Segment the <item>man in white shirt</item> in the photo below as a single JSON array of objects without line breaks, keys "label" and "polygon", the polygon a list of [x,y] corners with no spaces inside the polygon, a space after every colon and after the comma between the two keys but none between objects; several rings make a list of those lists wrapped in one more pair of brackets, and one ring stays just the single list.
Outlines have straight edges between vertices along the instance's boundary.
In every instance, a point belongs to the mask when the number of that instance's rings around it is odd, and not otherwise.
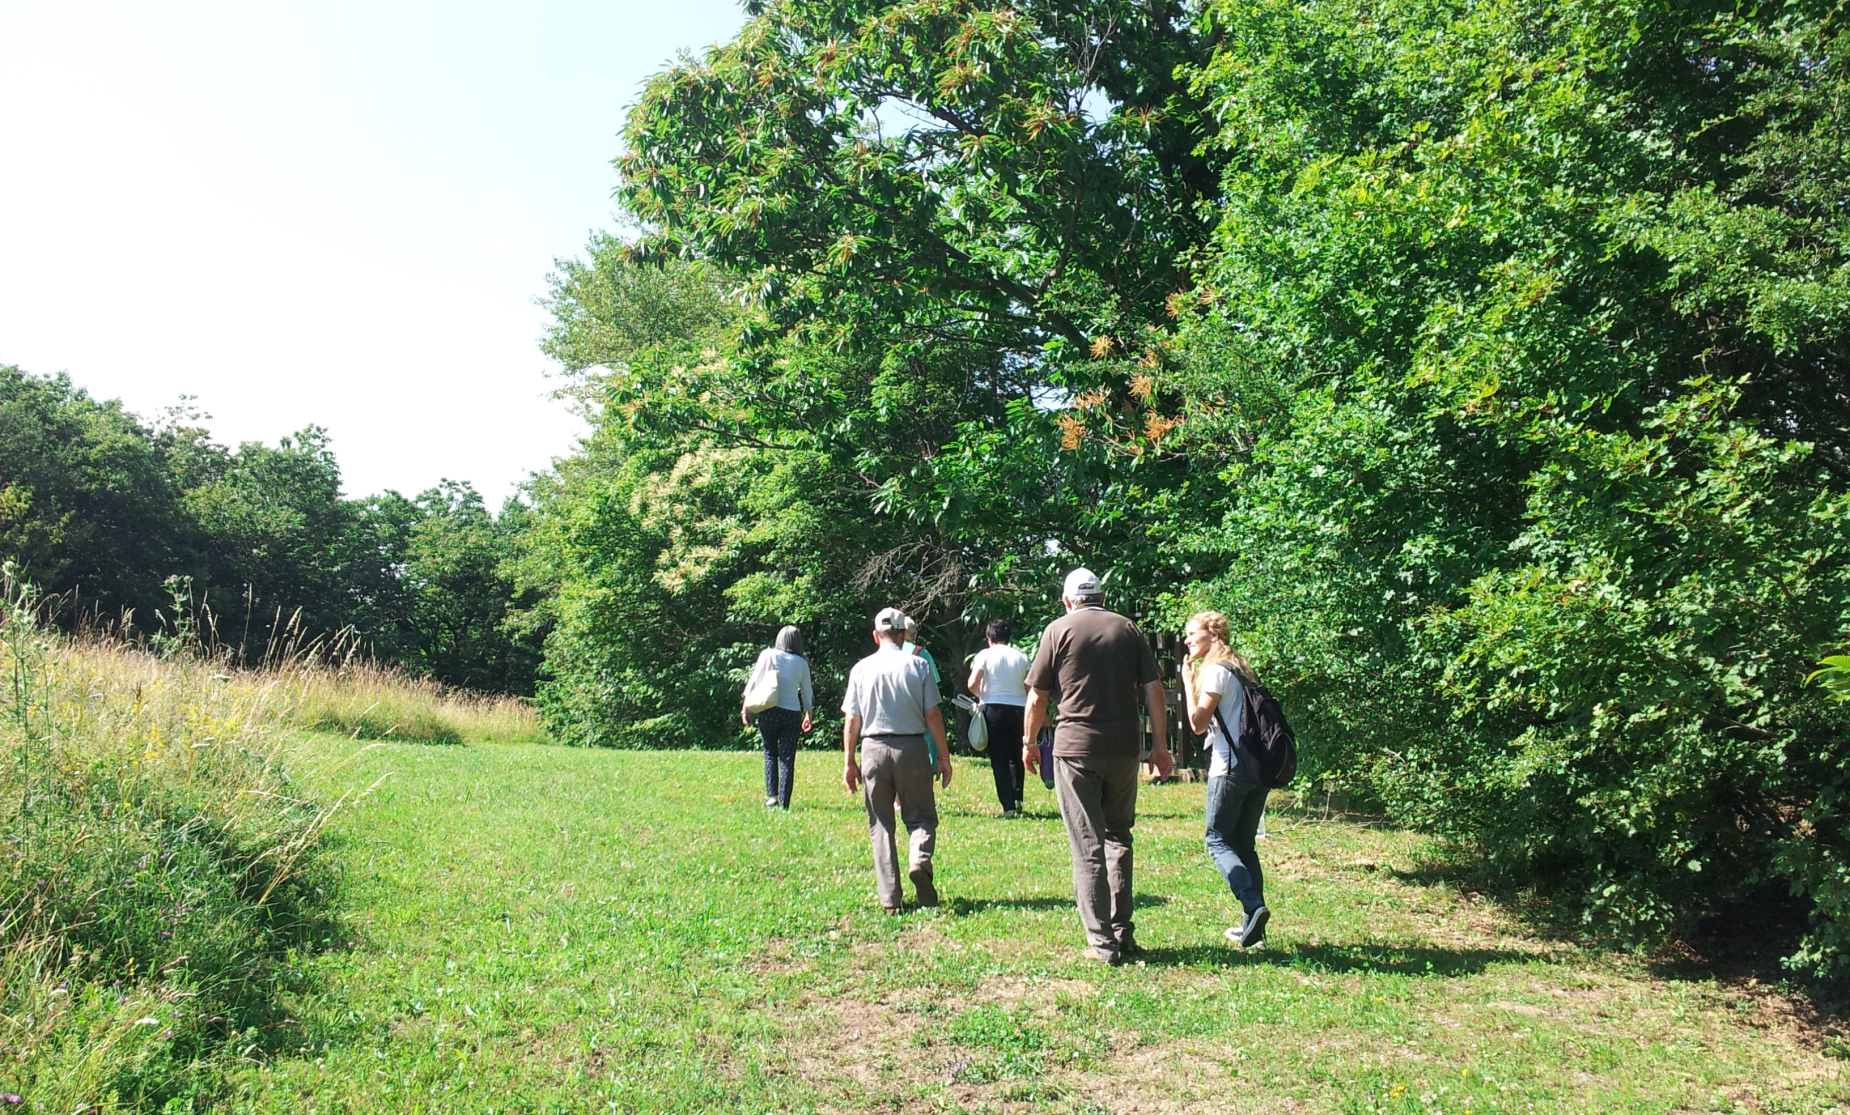
[{"label": "man in white shirt", "polygon": [[862,789],[869,822],[879,900],[886,913],[899,914],[903,903],[895,844],[895,803],[909,835],[908,874],[921,907],[938,904],[932,866],[937,818],[932,780],[934,769],[947,789],[952,774],[937,685],[925,660],[904,651],[907,617],[896,608],[884,608],[874,619],[874,638],[879,649],[853,666],[843,700],[844,785],[851,791]]},{"label": "man in white shirt", "polygon": [[1022,754],[1013,742],[1022,738],[1027,693],[1025,679],[1031,662],[1026,655],[1008,643],[1013,633],[1008,620],[991,620],[986,627],[988,646],[974,657],[966,686],[982,703],[980,707],[985,723],[996,790],[1004,820],[1020,816],[1023,800],[1025,775]]}]

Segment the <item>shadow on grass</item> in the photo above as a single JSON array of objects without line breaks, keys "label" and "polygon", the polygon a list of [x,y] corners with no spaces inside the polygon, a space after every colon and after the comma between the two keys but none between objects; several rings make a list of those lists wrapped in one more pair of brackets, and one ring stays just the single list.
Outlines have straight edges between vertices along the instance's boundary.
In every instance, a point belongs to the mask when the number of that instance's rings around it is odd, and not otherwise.
[{"label": "shadow on grass", "polygon": [[953,898],[944,905],[953,916],[962,917],[983,913],[992,910],[1052,910],[1072,908],[1073,899],[1043,897],[1039,898],[1005,899],[975,899]]},{"label": "shadow on grass", "polygon": [[1850,1016],[1850,979],[1819,979],[1788,969],[1783,960],[1797,951],[1811,924],[1812,907],[1780,882],[1774,881],[1745,889],[1731,901],[1714,904],[1691,922],[1687,931],[1658,949],[1648,960],[1649,969],[1660,978],[1683,980],[1713,980],[1756,995],[1764,988],[1788,994],[1794,1022],[1816,1031],[1833,1030]]},{"label": "shadow on grass", "polygon": [[[1024,898],[985,899],[951,898],[945,902],[944,908],[954,916],[961,917],[982,913],[991,910],[1075,910],[1075,900],[1071,897],[1034,897]],[[1141,893],[1134,896],[1133,909],[1142,909],[1158,907],[1168,904],[1170,899],[1164,896]]]},{"label": "shadow on grass", "polygon": [[[999,821],[1009,824],[1028,824],[1036,822],[1061,824],[1062,818],[1057,810],[1027,805],[1017,817],[1006,819],[1000,817],[999,812],[1000,807],[992,801],[971,805],[940,798],[937,803],[941,821],[947,815],[978,820]],[[855,808],[862,808],[856,798]]]},{"label": "shadow on grass", "polygon": [[1382,813],[1351,811],[1328,812],[1314,807],[1289,805],[1274,810],[1268,801],[1267,814],[1268,826],[1276,825],[1282,829],[1298,826],[1338,825],[1383,832],[1407,832],[1406,826],[1397,823]]},{"label": "shadow on grass", "polygon": [[1181,967],[1240,968],[1263,966],[1284,967],[1335,974],[1401,975],[1423,978],[1452,978],[1478,974],[1494,963],[1535,961],[1534,955],[1511,950],[1337,944],[1333,945],[1297,945],[1241,951],[1210,945],[1149,949],[1141,959],[1145,964]]},{"label": "shadow on grass", "polygon": [[1801,1013],[1815,1019],[1840,1019],[1850,1013],[1850,981],[1810,980],[1786,968],[1783,959],[1797,950],[1809,924],[1809,906],[1776,880],[1746,889],[1690,913],[1681,930],[1665,941],[1640,943],[1588,932],[1572,902],[1552,901],[1545,892],[1498,877],[1460,852],[1441,852],[1404,869],[1390,870],[1389,875],[1405,885],[1450,888],[1469,900],[1482,896],[1496,901],[1544,939],[1572,943],[1592,954],[1607,953],[1641,958],[1652,975],[1662,979],[1695,982],[1712,980],[1748,988],[1769,987],[1802,998]]}]

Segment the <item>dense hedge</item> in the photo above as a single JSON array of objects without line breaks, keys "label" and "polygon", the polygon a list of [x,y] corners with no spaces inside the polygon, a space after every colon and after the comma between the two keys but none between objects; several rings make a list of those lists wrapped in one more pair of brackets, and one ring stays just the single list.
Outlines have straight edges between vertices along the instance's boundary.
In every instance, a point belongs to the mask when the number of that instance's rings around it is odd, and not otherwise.
[{"label": "dense hedge", "polygon": [[1850,617],[1850,346],[1841,103],[1846,42],[1823,6],[1345,2],[1223,7],[1227,42],[1202,78],[1217,90],[1228,169],[1216,252],[1179,345],[1237,351],[1245,380],[1228,376],[1225,362],[1177,378],[1190,406],[1247,406],[1254,450],[1231,466],[1220,540],[1229,571],[1188,594],[1230,607],[1302,713],[1318,761],[1367,782],[1400,816],[1456,839],[1503,877],[1560,900],[1597,931],[1649,941],[1774,883],[1812,902],[1813,931],[1791,962],[1817,972],[1842,971],[1848,893],[1845,714],[1804,683],[1817,658],[1842,643]]}]

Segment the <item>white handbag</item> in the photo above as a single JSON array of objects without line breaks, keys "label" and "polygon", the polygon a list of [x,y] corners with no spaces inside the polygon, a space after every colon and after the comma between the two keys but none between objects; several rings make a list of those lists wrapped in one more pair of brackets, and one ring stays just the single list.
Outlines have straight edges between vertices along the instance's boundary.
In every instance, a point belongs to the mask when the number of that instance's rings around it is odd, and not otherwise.
[{"label": "white handbag", "polygon": [[777,672],[773,669],[765,669],[755,674],[744,693],[744,707],[749,714],[757,714],[776,706],[778,701],[779,683]]}]

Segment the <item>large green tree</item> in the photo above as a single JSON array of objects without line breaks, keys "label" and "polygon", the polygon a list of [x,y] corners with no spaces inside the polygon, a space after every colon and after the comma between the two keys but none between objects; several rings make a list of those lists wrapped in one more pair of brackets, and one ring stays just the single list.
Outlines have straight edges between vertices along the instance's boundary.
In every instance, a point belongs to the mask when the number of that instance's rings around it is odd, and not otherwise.
[{"label": "large green tree", "polygon": [[[1147,508],[1187,519],[1192,461],[1160,448],[1168,417],[1150,408],[1149,372],[1166,358],[1155,329],[1168,320],[1209,233],[1223,151],[1206,143],[1217,125],[1189,70],[1210,60],[1219,33],[1185,4],[788,1],[751,6],[752,20],[734,41],[675,66],[651,82],[627,126],[622,195],[643,226],[636,257],[689,259],[726,268],[754,313],[723,360],[695,362],[672,377],[629,381],[625,405],[672,428],[703,428],[728,445],[802,445],[825,454],[844,477],[856,478],[892,541],[877,564],[944,592],[930,598],[960,643],[971,639],[972,623],[999,612],[1044,618],[1059,568],[1084,561],[1102,569],[1133,608],[1186,572],[1191,555],[1178,546],[1148,546]],[[1056,425],[1054,409],[1067,401],[1081,408]]]},{"label": "large green tree", "polygon": [[403,597],[396,614],[379,616],[374,622],[376,644],[388,659],[451,684],[480,691],[530,694],[533,690],[544,631],[527,629],[515,616],[517,608],[534,604],[517,591],[510,563],[517,557],[519,536],[530,528],[532,510],[517,500],[508,500],[498,515],[489,511],[478,493],[469,484],[447,481],[409,501],[411,515],[402,535],[402,562],[392,565],[392,587]]},{"label": "large green tree", "polygon": [[[191,475],[181,501],[199,531],[206,561],[193,586],[195,596],[217,616],[220,637],[255,653],[296,632],[304,639],[350,626],[357,597],[376,595],[378,586],[356,584],[355,537],[367,523],[341,497],[339,467],[324,431],[311,427],[272,446],[250,441],[232,450],[209,443],[195,443],[184,465]],[[389,533],[402,528],[402,517],[387,527]]]},{"label": "large green tree", "polygon": [[[1010,354],[967,341],[904,342],[902,326],[889,347],[820,344],[814,335],[767,328],[765,304],[727,270],[703,261],[649,256],[620,241],[600,236],[584,260],[560,265],[549,302],[555,321],[546,350],[579,377],[571,390],[593,420],[595,435],[535,491],[539,514],[521,566],[529,590],[548,598],[533,614],[552,623],[541,701],[559,738],[622,745],[714,743],[738,732],[733,700],[750,658],[785,621],[806,626],[826,710],[835,685],[865,648],[869,618],[883,604],[897,604],[918,617],[955,690],[987,618],[1012,617],[1025,637],[1056,613],[1059,575],[1076,560],[1099,561],[1116,574],[1170,559],[1119,543],[1147,529],[1131,509],[1142,502],[1146,462],[1159,475],[1174,464],[1109,437],[1075,437],[1013,380]],[[1120,579],[1146,598],[1161,590],[1154,578]],[[1107,391],[1083,395],[1089,414],[1110,410]],[[1135,365],[1085,359],[1088,374]]]},{"label": "large green tree", "polygon": [[550,627],[540,702],[556,737],[571,742],[624,746],[715,745],[737,737],[737,690],[757,650],[786,622],[804,627],[825,714],[835,679],[861,650],[867,617],[851,588],[877,545],[864,481],[835,471],[816,445],[733,404],[741,370],[728,359],[750,314],[730,292],[734,280],[721,270],[699,263],[637,264],[620,242],[600,237],[586,262],[561,264],[549,302],[557,322],[546,348],[580,378],[572,390],[595,424],[581,451],[534,484],[535,516],[514,566],[538,604],[530,614]]},{"label": "large green tree", "polygon": [[1183,283],[1187,259],[1208,232],[1218,152],[1202,145],[1213,123],[1184,69],[1208,59],[1214,35],[1182,2],[1115,0],[911,0],[773,0],[748,4],[752,19],[734,40],[651,80],[626,129],[622,196],[645,226],[649,250],[708,260],[736,270],[765,311],[764,329],[805,333],[830,346],[946,341],[1015,355],[1002,371],[1026,374],[1018,389],[1035,384],[1034,361],[1049,343],[1085,349],[1137,333]]}]

